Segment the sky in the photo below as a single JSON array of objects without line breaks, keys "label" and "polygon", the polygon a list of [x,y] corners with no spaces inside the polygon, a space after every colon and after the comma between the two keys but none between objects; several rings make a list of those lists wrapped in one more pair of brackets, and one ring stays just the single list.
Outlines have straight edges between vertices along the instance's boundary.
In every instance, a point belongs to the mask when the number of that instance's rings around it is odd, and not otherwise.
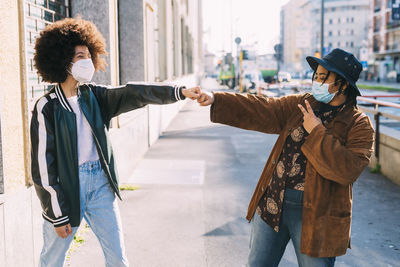
[{"label": "sky", "polygon": [[234,42],[235,37],[240,37],[242,40],[241,45],[255,47],[257,54],[274,53],[273,46],[279,42],[280,20],[280,10],[282,5],[286,4],[290,0],[203,0],[203,18],[204,42],[208,51],[218,55],[222,54],[222,51],[229,52],[232,50],[236,55],[236,45]]}]

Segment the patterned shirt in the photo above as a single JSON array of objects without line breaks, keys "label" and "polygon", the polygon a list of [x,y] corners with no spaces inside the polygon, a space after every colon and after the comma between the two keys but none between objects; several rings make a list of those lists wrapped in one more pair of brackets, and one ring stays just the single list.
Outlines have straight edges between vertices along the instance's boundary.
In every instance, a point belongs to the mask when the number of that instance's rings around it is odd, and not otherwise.
[{"label": "patterned shirt", "polygon": [[[277,233],[279,230],[279,225],[281,214],[285,188],[289,188],[297,190],[304,191],[305,171],[306,169],[307,159],[301,151],[301,147],[306,140],[308,136],[307,132],[301,124],[300,126],[293,130],[286,140],[277,164],[272,176],[270,183],[261,199],[257,208],[257,212],[266,223],[268,223]],[[337,106],[331,106],[327,104],[321,104],[320,108],[314,111],[315,115],[321,119],[323,125],[325,125],[334,119],[338,112],[344,109],[345,105]]]}]

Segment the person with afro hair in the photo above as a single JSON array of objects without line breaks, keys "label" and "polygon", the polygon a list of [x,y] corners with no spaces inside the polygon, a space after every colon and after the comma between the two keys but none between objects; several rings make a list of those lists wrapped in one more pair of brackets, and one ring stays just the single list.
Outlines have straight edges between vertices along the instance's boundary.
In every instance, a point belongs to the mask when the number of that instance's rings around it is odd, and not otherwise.
[{"label": "person with afro hair", "polygon": [[201,92],[199,87],[189,88],[160,84],[137,83],[133,82],[114,88],[89,83],[95,71],[104,70],[107,62],[101,56],[107,54],[105,40],[94,24],[81,18],[67,18],[47,26],[36,40],[34,59],[34,64],[43,81],[53,84],[48,92],[36,101],[31,120],[32,172],[33,182],[43,210],[43,248],[41,253],[39,266],[63,266],[67,252],[79,225],[83,217],[98,238],[104,253],[106,266],[129,266],[125,253],[123,235],[118,205],[116,198],[120,198],[117,173],[112,148],[107,136],[111,119],[119,114],[143,107],[148,104],[169,104],[186,98],[197,99]]}]

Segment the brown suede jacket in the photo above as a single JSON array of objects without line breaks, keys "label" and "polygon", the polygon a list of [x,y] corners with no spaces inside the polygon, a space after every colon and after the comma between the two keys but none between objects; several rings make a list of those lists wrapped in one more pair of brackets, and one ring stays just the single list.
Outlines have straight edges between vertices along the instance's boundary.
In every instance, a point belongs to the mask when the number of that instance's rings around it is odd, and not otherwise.
[{"label": "brown suede jacket", "polygon": [[[303,207],[303,217],[301,241],[301,252],[313,257],[331,257],[343,255],[350,246],[350,237],[352,202],[352,184],[360,175],[362,171],[369,163],[374,139],[374,130],[368,117],[352,105],[347,105],[333,120],[325,126],[321,124],[314,128],[301,148],[308,161],[306,167]],[[246,218],[250,221],[253,216],[260,199],[269,184],[275,166],[283,148],[287,136],[303,122],[303,115],[298,107],[299,103],[305,107],[305,100],[309,101],[314,110],[319,104],[311,94],[293,95],[277,98],[269,98],[246,95],[226,93],[214,93],[215,100],[211,108],[210,116],[212,122],[220,123],[244,129],[279,135],[269,158],[266,163],[251,200]]]}]

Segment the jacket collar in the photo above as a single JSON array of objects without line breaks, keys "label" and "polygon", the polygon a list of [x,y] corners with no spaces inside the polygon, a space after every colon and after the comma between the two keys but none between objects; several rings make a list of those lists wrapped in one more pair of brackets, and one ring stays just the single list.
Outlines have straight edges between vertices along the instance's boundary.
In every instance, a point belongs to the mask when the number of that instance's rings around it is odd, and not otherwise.
[{"label": "jacket collar", "polygon": [[[63,108],[70,112],[74,112],[73,111],[62,89],[60,84],[57,84],[55,87],[55,93],[60,103]],[[80,89],[78,86],[78,98],[79,98],[81,94]]]},{"label": "jacket collar", "polygon": [[[350,114],[354,114],[357,112],[357,108],[350,102],[346,102],[345,105],[341,111],[335,116],[334,120],[327,124],[326,126],[328,126],[332,123],[340,121],[346,125],[347,125],[353,122],[349,118]],[[313,109],[318,108],[316,109],[320,108],[320,102],[319,102],[314,98],[312,94],[307,93],[305,99],[309,101],[310,104]]]}]

